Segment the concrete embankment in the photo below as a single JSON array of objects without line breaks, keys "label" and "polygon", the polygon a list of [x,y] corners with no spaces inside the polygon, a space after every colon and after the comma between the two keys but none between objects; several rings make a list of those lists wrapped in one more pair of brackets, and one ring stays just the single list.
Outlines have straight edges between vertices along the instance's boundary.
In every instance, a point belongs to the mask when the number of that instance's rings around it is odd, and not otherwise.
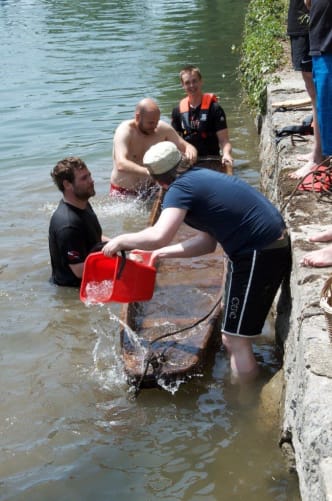
[{"label": "concrete embankment", "polygon": [[302,121],[311,114],[311,105],[277,107],[275,103],[304,100],[308,97],[300,74],[293,71],[286,71],[280,74],[280,82],[269,86],[267,113],[262,122],[261,139],[262,190],[279,208],[283,208],[283,214],[288,226],[293,248],[293,266],[288,297],[280,306],[281,313],[277,326],[277,336],[282,339],[284,348],[283,389],[280,412],[281,428],[280,445],[289,456],[293,456],[294,466],[298,474],[301,499],[307,501],[332,500],[332,343],[329,337],[326,319],[319,303],[322,288],[326,280],[332,273],[332,268],[322,268],[302,267],[299,262],[304,254],[328,244],[309,243],[308,237],[332,225],[332,193],[323,195],[311,192],[294,191],[297,182],[289,177],[290,173],[303,165],[298,156],[311,151],[313,136],[297,137],[287,136],[276,142],[276,131],[288,125],[301,125]]}]

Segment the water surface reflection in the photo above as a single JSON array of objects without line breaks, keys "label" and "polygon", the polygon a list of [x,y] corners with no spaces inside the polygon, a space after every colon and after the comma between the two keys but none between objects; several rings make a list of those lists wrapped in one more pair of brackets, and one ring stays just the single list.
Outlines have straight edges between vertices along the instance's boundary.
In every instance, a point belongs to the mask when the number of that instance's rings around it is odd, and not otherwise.
[{"label": "water surface reflection", "polygon": [[1,386],[0,432],[1,500],[85,500],[100,499],[184,501],[255,500],[299,500],[296,482],[286,471],[278,449],[276,424],[267,429],[258,413],[257,396],[264,381],[269,379],[278,365],[269,335],[256,350],[263,369],[262,379],[248,399],[237,393],[228,378],[228,362],[222,350],[214,355],[205,374],[180,387],[176,393],[155,390],[143,391],[137,400],[133,399],[124,377],[119,354],[119,326],[120,306],[116,304],[88,308],[79,301],[77,290],[52,287],[48,281],[50,270],[47,240],[49,218],[60,198],[48,174],[58,160],[68,155],[79,155],[86,161],[95,178],[97,195],[93,202],[105,233],[110,235],[144,227],[148,219],[148,209],[139,203],[113,203],[108,196],[113,132],[119,123],[132,116],[136,102],[147,94],[157,99],[164,119],[169,119],[172,108],[182,95],[177,72],[187,62],[198,64],[202,69],[206,90],[217,93],[227,113],[236,162],[236,174],[258,186],[258,139],[252,118],[241,102],[241,90],[235,75],[246,0],[121,1],[9,0],[0,2],[2,129],[0,176],[1,226],[0,295]]}]

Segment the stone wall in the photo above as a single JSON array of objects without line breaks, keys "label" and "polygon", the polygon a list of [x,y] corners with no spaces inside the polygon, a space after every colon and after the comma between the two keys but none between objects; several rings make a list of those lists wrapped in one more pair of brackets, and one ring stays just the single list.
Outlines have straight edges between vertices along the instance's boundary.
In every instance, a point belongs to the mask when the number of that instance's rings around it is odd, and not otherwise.
[{"label": "stone wall", "polygon": [[[320,248],[325,244],[310,243],[307,237],[332,225],[332,194],[321,196],[315,193],[294,190],[298,182],[289,178],[289,173],[303,165],[298,159],[298,155],[309,152],[312,146],[312,136],[301,138],[284,137],[277,144],[275,131],[289,125],[300,125],[303,119],[312,113],[310,105],[276,107],[276,103],[303,100],[307,98],[301,74],[291,71],[280,74],[280,83],[269,86],[268,93],[268,111],[262,122],[261,138],[262,190],[282,211],[290,232],[293,251],[293,267],[287,304],[291,306],[291,312],[283,304],[277,335],[284,343],[284,365],[283,369],[284,387],[281,410],[281,445],[287,453],[293,450],[295,466],[298,475],[301,498],[305,501],[332,500],[332,347],[323,310],[319,306],[320,293],[325,281],[332,273],[332,268],[307,268],[300,265],[301,258],[306,252]],[[289,313],[288,323],[286,317]]]}]

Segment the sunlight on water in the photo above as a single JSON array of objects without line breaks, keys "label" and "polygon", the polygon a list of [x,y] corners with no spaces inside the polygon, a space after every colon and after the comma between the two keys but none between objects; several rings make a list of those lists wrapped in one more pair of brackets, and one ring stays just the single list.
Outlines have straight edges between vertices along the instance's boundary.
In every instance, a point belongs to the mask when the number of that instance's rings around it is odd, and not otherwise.
[{"label": "sunlight on water", "polygon": [[48,214],[52,214],[56,208],[58,204],[56,203],[50,203],[51,202],[44,204],[44,205],[41,210]]},{"label": "sunlight on water", "polygon": [[181,385],[188,382],[188,379],[177,378],[177,379],[171,381],[167,381],[163,378],[158,378],[157,381],[158,385],[163,389],[167,391],[173,395],[177,394],[176,393],[179,389]]}]

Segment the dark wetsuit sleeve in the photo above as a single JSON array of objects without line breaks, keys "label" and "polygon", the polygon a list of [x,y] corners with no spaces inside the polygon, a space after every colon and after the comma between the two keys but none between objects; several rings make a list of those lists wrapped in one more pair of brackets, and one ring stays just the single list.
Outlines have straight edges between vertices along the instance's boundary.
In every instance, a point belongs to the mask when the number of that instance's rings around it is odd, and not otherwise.
[{"label": "dark wetsuit sleeve", "polygon": [[87,243],[85,238],[81,231],[77,229],[67,227],[63,229],[59,235],[59,241],[60,245],[61,253],[66,264],[71,265],[78,264],[84,262],[89,252],[89,250],[86,245]]},{"label": "dark wetsuit sleeve", "polygon": [[179,106],[178,106],[173,109],[171,119],[171,124],[174,129],[182,136],[183,134],[182,126],[181,125],[181,118],[179,108]]},{"label": "dark wetsuit sleeve", "polygon": [[82,264],[93,247],[101,241],[102,233],[101,227],[96,215],[89,204],[86,210],[79,209],[69,205],[61,201],[57,209],[51,219],[49,231],[49,245],[51,260],[53,281],[60,285],[76,286],[81,281],[73,274],[69,265]]},{"label": "dark wetsuit sleeve", "polygon": [[217,131],[227,129],[227,124],[226,115],[222,107],[217,103],[212,103],[209,114],[209,119],[211,122],[211,130]]}]

